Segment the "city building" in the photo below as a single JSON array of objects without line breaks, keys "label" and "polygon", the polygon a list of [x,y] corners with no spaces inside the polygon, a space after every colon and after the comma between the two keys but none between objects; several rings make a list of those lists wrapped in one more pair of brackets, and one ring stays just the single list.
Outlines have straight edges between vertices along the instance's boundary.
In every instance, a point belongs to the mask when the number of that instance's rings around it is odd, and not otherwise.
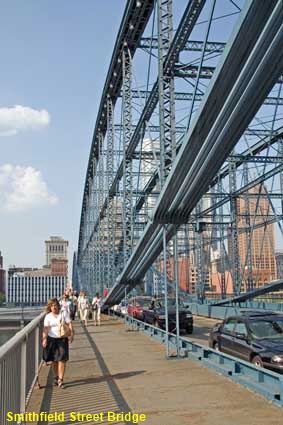
[{"label": "city building", "polygon": [[275,254],[276,259],[277,275],[278,279],[282,279],[283,277],[283,251],[276,251]]},{"label": "city building", "polygon": [[3,256],[1,254],[1,250],[0,252],[0,293],[5,293],[5,275],[6,275],[5,271],[3,267]]},{"label": "city building", "polygon": [[225,269],[224,273],[216,272],[211,274],[211,276],[210,289],[206,292],[206,296],[209,298],[210,297],[217,296],[218,299],[221,294],[222,294],[222,284],[225,289],[224,296],[229,296],[233,295],[233,286],[232,277],[230,271],[226,270]]},{"label": "city building", "polygon": [[242,198],[238,200],[239,219],[238,223],[239,233],[238,242],[239,240],[239,255],[241,267],[241,271],[243,278],[242,287],[243,291],[247,290],[248,273],[247,260],[247,250],[251,244],[251,253],[252,275],[253,287],[259,287],[269,283],[273,280],[277,279],[277,271],[275,251],[274,224],[262,224],[266,221],[266,217],[272,213],[270,205],[266,195],[268,190],[262,185],[261,191],[259,186],[256,186],[249,190],[247,194],[259,194],[259,199],[256,197],[248,197],[251,233],[251,241],[249,241],[249,236],[247,232],[240,230],[247,228],[247,224],[245,215],[247,215],[247,208],[246,199]]},{"label": "city building", "polygon": [[49,299],[61,296],[67,284],[67,276],[53,276],[49,275],[45,276],[31,276],[17,272],[19,273],[10,274],[8,279],[7,298],[7,304],[24,305],[41,305],[46,304]]},{"label": "city building", "polygon": [[52,258],[51,261],[51,275],[62,276],[67,276],[68,274],[68,260],[66,259],[62,259]]},{"label": "city building", "polygon": [[46,251],[46,263],[42,268],[20,267],[11,266],[8,271],[7,300],[8,304],[25,305],[31,305],[46,304],[48,299],[61,296],[67,286],[68,280],[68,264],[67,253],[68,241],[64,240],[60,237],[51,237],[49,241],[45,241]]},{"label": "city building", "polygon": [[50,268],[52,259],[67,260],[68,258],[68,251],[67,253],[68,245],[68,241],[67,241],[60,237],[55,236],[51,236],[49,240],[45,241],[46,253],[46,266]]}]

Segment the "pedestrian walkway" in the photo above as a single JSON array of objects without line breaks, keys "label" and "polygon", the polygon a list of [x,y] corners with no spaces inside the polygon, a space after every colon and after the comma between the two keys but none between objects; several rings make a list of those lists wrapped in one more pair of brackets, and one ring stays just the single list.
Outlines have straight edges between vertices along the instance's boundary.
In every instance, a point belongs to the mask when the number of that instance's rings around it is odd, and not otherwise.
[{"label": "pedestrian walkway", "polygon": [[[32,412],[64,413],[64,421],[42,421],[38,424],[61,424],[65,425],[78,424],[135,424],[135,418],[131,421],[107,420],[107,412],[142,414],[146,415],[146,420],[138,424],[157,425],[277,425],[282,422],[282,409],[273,405],[265,399],[192,360],[165,360],[165,347],[143,333],[126,328],[122,322],[114,317],[102,316],[102,326],[96,328],[91,322],[86,330],[77,321],[75,325],[75,340],[71,346],[70,357],[65,378],[65,390],[52,386],[52,373],[49,367],[42,367],[40,378],[41,389],[34,389],[27,411]],[[103,414],[101,421],[71,420],[70,412],[79,412],[83,414]]]}]

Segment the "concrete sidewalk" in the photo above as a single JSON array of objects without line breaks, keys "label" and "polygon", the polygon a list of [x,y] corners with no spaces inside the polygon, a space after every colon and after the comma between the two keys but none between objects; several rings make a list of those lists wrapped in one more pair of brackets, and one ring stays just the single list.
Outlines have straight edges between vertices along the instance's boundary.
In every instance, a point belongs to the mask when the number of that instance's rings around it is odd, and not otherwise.
[{"label": "concrete sidewalk", "polygon": [[[52,385],[52,373],[49,367],[44,366],[41,371],[40,383],[44,388],[34,389],[27,411],[32,412],[65,412],[64,421],[41,421],[40,424],[61,424],[65,425],[76,424],[132,424],[136,422],[123,420],[107,421],[107,412],[129,412],[146,415],[145,425],[277,425],[281,423],[283,410],[273,405],[265,399],[196,362],[187,359],[179,360],[165,360],[165,347],[144,334],[137,331],[126,330],[124,325],[114,317],[103,316],[102,326],[96,327],[90,324],[86,330],[79,323],[75,323],[76,336],[71,348],[65,379],[66,385],[64,391]],[[70,412],[78,412],[88,414],[102,413],[103,421],[70,420]]]}]

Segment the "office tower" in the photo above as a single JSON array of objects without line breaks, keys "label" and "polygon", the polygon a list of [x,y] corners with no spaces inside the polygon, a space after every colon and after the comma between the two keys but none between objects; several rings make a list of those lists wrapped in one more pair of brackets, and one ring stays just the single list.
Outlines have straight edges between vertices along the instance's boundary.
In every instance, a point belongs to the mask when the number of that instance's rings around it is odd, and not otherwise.
[{"label": "office tower", "polygon": [[67,241],[60,237],[55,236],[51,236],[49,240],[45,241],[46,251],[46,266],[50,268],[51,266],[51,273],[56,275],[67,276],[68,274],[68,255],[67,251],[68,247],[68,241]]},{"label": "office tower", "polygon": [[[248,191],[248,195],[259,194],[259,197],[256,196],[245,199],[244,197],[238,200],[238,204],[239,218],[238,223],[239,239],[239,255],[241,267],[241,277],[245,291],[247,289],[248,273],[248,266],[247,253],[250,245],[251,247],[251,258],[253,287],[258,287],[269,283],[273,280],[277,278],[277,273],[275,251],[274,228],[274,224],[263,225],[263,223],[267,220],[269,215],[273,214],[267,196],[267,190],[263,185],[260,191],[260,186],[256,186]],[[248,211],[249,215],[250,226],[248,226],[247,219]],[[249,236],[247,227],[250,227],[251,239]]]},{"label": "office tower", "polygon": [[283,252],[281,251],[276,251],[275,255],[276,259],[277,275],[278,279],[282,279],[283,277]]},{"label": "office tower", "polygon": [[67,251],[68,245],[68,241],[67,241],[60,237],[55,236],[51,236],[49,240],[45,241],[46,251],[46,264],[47,266],[51,266],[51,261],[53,258],[63,260],[67,260],[68,256]]}]

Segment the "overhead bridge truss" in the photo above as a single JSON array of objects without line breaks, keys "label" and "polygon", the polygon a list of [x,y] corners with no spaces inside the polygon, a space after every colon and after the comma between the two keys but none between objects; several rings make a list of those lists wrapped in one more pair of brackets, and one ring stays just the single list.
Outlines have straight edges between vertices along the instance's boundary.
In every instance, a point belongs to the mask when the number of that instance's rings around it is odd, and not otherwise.
[{"label": "overhead bridge truss", "polygon": [[106,303],[112,306],[133,290],[150,295],[178,292],[180,286],[182,295],[193,294],[201,300],[212,295],[223,299],[253,290],[283,276],[275,251],[282,241],[283,193],[283,10],[281,0],[242,0],[236,4],[228,0],[128,0],[117,37],[101,98],[92,141],[86,175],[81,214],[78,249],[74,256],[73,286],[85,289],[91,294],[107,290]]}]

